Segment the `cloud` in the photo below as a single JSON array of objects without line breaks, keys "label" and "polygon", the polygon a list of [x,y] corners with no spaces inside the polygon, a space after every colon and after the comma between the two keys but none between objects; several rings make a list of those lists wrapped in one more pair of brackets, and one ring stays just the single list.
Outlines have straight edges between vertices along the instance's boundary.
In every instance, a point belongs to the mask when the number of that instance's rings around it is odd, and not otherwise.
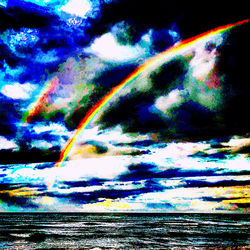
[{"label": "cloud", "polygon": [[[7,80],[11,80],[13,81],[20,77],[25,71],[26,69],[25,65],[16,65],[12,67],[7,63],[5,59],[4,58],[3,65],[3,66],[1,70],[0,71],[0,78],[2,82],[5,82]],[[7,60],[8,62],[8,58],[6,58]]]},{"label": "cloud", "polygon": [[18,32],[13,30],[13,29],[8,30],[1,34],[0,38],[1,38],[6,45],[8,45],[12,52],[16,54],[17,56],[24,57],[26,53],[30,52],[31,50],[36,44],[39,40],[39,32],[37,29],[25,28],[21,28]]},{"label": "cloud", "polygon": [[[200,137],[211,136],[221,133],[230,134],[233,128],[229,123],[237,121],[229,115],[228,103],[232,108],[233,102],[228,100],[237,92],[241,93],[242,99],[236,99],[241,117],[238,118],[243,121],[245,116],[243,110],[245,110],[246,104],[244,104],[247,99],[243,93],[235,86],[238,90],[234,92],[233,87],[229,87],[225,81],[227,73],[218,70],[222,67],[220,60],[222,56],[223,46],[227,47],[226,43],[222,35],[207,37],[204,42],[199,42],[185,49],[182,54],[160,64],[157,68],[143,74],[132,82],[120,95],[115,97],[111,106],[105,110],[100,122],[104,127],[119,124],[122,126],[125,131],[155,132],[155,131],[164,133],[168,136],[185,136],[190,137],[195,136]],[[237,125],[237,127],[245,127],[246,121]],[[142,83],[146,86],[146,90],[141,88]],[[250,92],[244,86],[244,93]],[[225,93],[227,88],[230,93]],[[233,49],[232,44],[228,48]],[[237,112],[233,113],[238,117]]]},{"label": "cloud", "polygon": [[[216,209],[224,210],[231,209],[233,204],[238,201],[231,201],[231,204],[223,202],[227,197],[233,199],[242,197],[245,187],[248,183],[248,178],[242,170],[247,168],[249,164],[247,159],[241,156],[241,160],[234,165],[234,169],[230,169],[230,175],[223,175],[228,171],[227,167],[233,159],[224,159],[222,163],[220,160],[214,162],[204,161],[202,157],[198,158],[193,158],[189,156],[192,152],[202,149],[204,150],[209,149],[210,144],[200,143],[169,143],[169,149],[156,145],[147,145],[141,147],[151,148],[151,154],[134,157],[126,156],[121,156],[105,157],[93,159],[85,159],[65,162],[64,166],[60,168],[54,168],[54,163],[26,164],[24,168],[17,165],[4,166],[0,168],[0,174],[3,173],[2,178],[2,182],[26,184],[33,185],[31,192],[38,191],[41,193],[34,193],[32,200],[37,197],[36,205],[41,206],[45,209],[50,208],[56,209],[56,205],[64,200],[74,209],[78,211],[100,208],[101,202],[111,199],[110,202],[115,202],[116,198],[123,204],[129,205],[129,210],[158,211],[168,209],[172,211],[176,210],[195,211],[212,211]],[[171,152],[185,150],[182,156],[176,158],[171,158]],[[41,205],[45,196],[53,198],[45,205]],[[209,197],[224,198],[219,202],[210,201]],[[89,206],[78,207],[80,204],[93,204]],[[24,194],[29,190],[23,189],[20,193]],[[243,167],[238,171],[237,164]],[[233,186],[239,191],[233,191]],[[46,186],[41,190],[40,185]],[[114,210],[119,208],[114,205]]]},{"label": "cloud", "polygon": [[43,133],[47,133],[45,132],[55,135],[60,135],[65,136],[69,135],[70,132],[68,130],[65,126],[59,123],[49,123],[49,125],[41,124],[35,124],[32,129],[38,134]]},{"label": "cloud", "polygon": [[0,3],[0,7],[7,7],[8,1],[9,0],[1,0]]},{"label": "cloud", "polygon": [[173,26],[169,28],[171,29],[164,29],[154,30],[152,34],[152,49],[156,52],[161,52],[165,50],[180,40],[180,36],[179,31],[176,25],[171,25]]},{"label": "cloud", "polygon": [[177,89],[173,90],[167,95],[163,96],[161,96],[156,99],[156,101],[154,105],[156,108],[169,116],[171,116],[171,108],[177,107],[180,106],[181,103],[185,101],[185,100],[183,97],[183,91],[181,91]]},{"label": "cloud", "polygon": [[1,93],[10,98],[20,100],[25,100],[31,98],[32,94],[36,89],[37,88],[36,85],[29,83],[22,84],[18,83],[14,83],[12,84],[3,86],[1,90]]},{"label": "cloud", "polygon": [[61,4],[65,2],[65,0],[60,1],[56,0],[24,0],[24,1],[36,4],[41,6],[45,6],[56,5],[61,2]]},{"label": "cloud", "polygon": [[43,64],[52,63],[59,61],[60,59],[57,54],[58,54],[58,51],[54,49],[50,50],[46,52],[44,52],[41,50],[36,54],[35,61],[36,61]]},{"label": "cloud", "polygon": [[147,180],[143,182],[125,182],[109,181],[105,181],[102,185],[96,186],[95,185],[80,187],[71,187],[69,186],[61,188],[54,192],[48,191],[47,195],[54,197],[64,197],[68,199],[81,204],[92,203],[97,202],[97,207],[100,200],[107,199],[111,199],[124,198],[149,192],[153,191],[158,191],[162,190],[161,185],[158,185],[155,181]]},{"label": "cloud", "polygon": [[128,45],[120,45],[116,40],[112,33],[106,33],[100,37],[95,39],[91,46],[88,48],[84,50],[87,52],[92,53],[108,61],[123,62],[135,60],[141,57],[145,56],[145,49],[143,48],[139,45],[138,44],[134,46]]},{"label": "cloud", "polygon": [[116,40],[119,44],[124,46],[127,45],[134,45],[138,43],[139,43],[142,38],[140,37],[143,35],[143,41],[145,45],[147,42],[149,45],[150,41],[150,34],[152,33],[143,34],[136,24],[128,21],[122,21],[117,23],[111,27],[110,31]]},{"label": "cloud", "polygon": [[78,142],[80,143],[92,140],[93,141],[97,141],[108,144],[117,145],[121,144],[120,145],[124,144],[130,146],[131,146],[133,142],[139,144],[140,141],[149,140],[151,136],[140,134],[141,135],[135,134],[130,134],[126,133],[125,134],[120,125],[117,126],[110,129],[102,130],[97,126],[92,128],[88,128],[82,132]]},{"label": "cloud", "polygon": [[[58,8],[58,1],[53,3],[52,2],[36,1],[38,5],[27,2],[23,2],[18,5],[17,2],[11,4],[5,11],[0,10],[2,20],[1,25],[0,44],[1,48],[0,57],[0,65],[3,65],[3,79],[8,80],[17,81],[23,83],[28,81],[34,83],[41,84],[49,78],[51,73],[54,73],[58,68],[59,63],[64,62],[68,57],[73,55],[80,49],[88,44],[92,38],[84,31],[91,26],[87,19],[78,23],[73,25],[73,21],[68,20],[73,17],[65,16],[58,16],[56,11],[51,11]],[[37,6],[49,4],[49,8],[41,7]],[[27,21],[32,19],[32,22]]]},{"label": "cloud", "polygon": [[[16,183],[10,184],[0,183],[0,201],[6,203],[11,206],[12,205],[14,205],[18,210],[18,207],[22,208],[22,207],[39,209],[39,206],[34,203],[31,197],[40,193],[42,189],[43,191],[43,187],[37,187],[27,184],[22,184]],[[2,210],[5,211],[7,210]]]},{"label": "cloud", "polygon": [[[38,148],[42,150],[43,149],[48,149],[52,148],[54,143],[53,141],[49,142],[42,140],[33,140],[30,145],[32,148]],[[57,143],[56,143],[57,145],[59,144]]]},{"label": "cloud", "polygon": [[87,16],[86,15],[91,9],[91,3],[87,0],[70,0],[64,5],[59,9],[61,10],[72,15],[78,16],[83,18]]},{"label": "cloud", "polygon": [[10,149],[14,150],[12,149],[18,150],[18,146],[14,141],[6,139],[5,137],[1,136],[0,137],[0,150],[6,149]]}]

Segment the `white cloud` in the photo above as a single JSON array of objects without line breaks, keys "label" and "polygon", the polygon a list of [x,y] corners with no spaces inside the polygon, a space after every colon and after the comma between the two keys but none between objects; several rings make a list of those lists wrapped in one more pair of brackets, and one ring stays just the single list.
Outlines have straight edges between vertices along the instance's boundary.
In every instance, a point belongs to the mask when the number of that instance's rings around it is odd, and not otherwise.
[{"label": "white cloud", "polygon": [[69,135],[70,132],[67,129],[64,125],[57,123],[51,123],[48,125],[36,125],[33,127],[34,131],[38,134],[46,132],[51,132],[51,134],[58,135]]},{"label": "white cloud", "polygon": [[[62,194],[79,193],[92,192],[104,190],[131,190],[140,189],[145,187],[145,181],[140,181],[140,184],[134,184],[133,181],[120,182],[116,181],[107,181],[103,184],[90,186],[84,187],[68,187],[68,185],[66,189],[64,185],[63,188],[57,190],[57,192]],[[138,180],[137,183],[139,182]]]},{"label": "white cloud", "polygon": [[17,83],[13,83],[15,84],[9,84],[2,87],[1,92],[3,94],[8,97],[12,98],[13,99],[24,99],[22,100],[28,99],[30,98],[32,93],[36,88],[37,87],[33,84],[27,83],[23,84]]},{"label": "white cloud", "polygon": [[95,40],[91,46],[91,47],[86,49],[86,52],[93,53],[102,58],[106,60],[115,61],[128,61],[139,58],[145,55],[146,50],[143,48],[138,44],[134,46],[126,45],[120,45],[116,40],[112,33],[107,33],[96,39]]},{"label": "white cloud", "polygon": [[1,136],[0,139],[0,150],[5,149],[17,149],[18,147],[18,146],[15,142],[7,140],[6,138]]},{"label": "white cloud", "polygon": [[79,143],[84,142],[91,140],[95,140],[99,142],[108,143],[106,144],[119,143],[130,143],[134,141],[137,141],[150,139],[150,136],[146,135],[135,135],[131,134],[123,133],[122,129],[118,124],[118,126],[104,130],[100,130],[97,126],[93,128],[83,130],[80,137],[78,138]]},{"label": "white cloud", "polygon": [[202,46],[197,46],[195,50],[195,54],[194,58],[190,61],[190,65],[192,69],[193,73],[193,75],[196,79],[204,81],[208,75],[214,67],[216,62],[217,54],[215,49],[211,52],[207,50],[206,51],[205,44],[200,45]]},{"label": "white cloud", "polygon": [[43,140],[34,140],[33,142],[32,140],[31,146],[34,147],[41,149],[48,149],[53,147],[53,144]]},{"label": "white cloud", "polygon": [[170,109],[179,105],[182,103],[183,99],[181,95],[181,91],[180,91],[177,89],[176,89],[172,91],[166,96],[161,96],[156,100],[155,107],[165,113],[167,113],[169,109]]},{"label": "white cloud", "polygon": [[45,163],[26,164],[24,168],[23,165],[15,165],[15,171],[12,169],[7,170],[6,174],[10,176],[9,182],[13,182],[28,183],[37,183],[37,181],[48,184],[50,188],[54,184],[54,188],[59,189],[55,186],[57,182],[66,181],[73,181],[86,180],[94,178],[107,179],[112,180],[122,174],[126,173],[128,169],[126,168],[132,163],[132,157],[122,156],[117,156],[115,157],[109,157],[85,159],[83,160],[67,161],[60,167],[54,167],[52,162],[51,168],[37,169],[36,170],[36,166],[49,164]]},{"label": "white cloud", "polygon": [[60,10],[61,10],[72,15],[78,16],[84,18],[86,15],[91,9],[91,5],[89,1],[85,0],[70,0],[69,2],[60,8]]}]

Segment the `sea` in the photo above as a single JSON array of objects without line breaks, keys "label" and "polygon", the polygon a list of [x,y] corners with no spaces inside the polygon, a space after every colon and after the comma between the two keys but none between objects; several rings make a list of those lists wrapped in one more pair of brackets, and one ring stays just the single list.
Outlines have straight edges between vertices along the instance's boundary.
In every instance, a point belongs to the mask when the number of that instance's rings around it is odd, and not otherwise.
[{"label": "sea", "polygon": [[208,214],[202,213],[97,213],[0,213],[0,249],[109,249],[250,249],[250,241],[249,232],[250,220],[248,214],[221,213],[219,214],[213,213]]}]

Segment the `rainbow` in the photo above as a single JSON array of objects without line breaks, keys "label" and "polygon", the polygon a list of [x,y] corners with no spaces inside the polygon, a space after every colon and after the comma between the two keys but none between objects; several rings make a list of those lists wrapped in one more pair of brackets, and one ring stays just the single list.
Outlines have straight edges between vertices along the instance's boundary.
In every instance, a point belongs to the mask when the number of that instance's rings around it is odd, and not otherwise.
[{"label": "rainbow", "polygon": [[22,121],[26,123],[31,122],[32,118],[39,113],[39,111],[45,101],[47,101],[49,94],[53,93],[59,81],[58,77],[56,76],[55,76],[46,84],[40,93],[36,101],[30,105],[27,112],[25,112],[22,118]]},{"label": "rainbow", "polygon": [[214,35],[220,34],[227,31],[236,26],[246,23],[250,21],[250,18],[242,21],[222,26],[216,28],[196,36],[185,40],[180,42],[172,47],[150,59],[140,66],[119,84],[115,87],[99,101],[89,110],[78,126],[75,133],[71,139],[67,143],[63,150],[61,152],[60,158],[55,165],[56,167],[60,167],[65,161],[77,139],[81,133],[95,118],[107,105],[112,99],[115,96],[124,88],[127,86],[141,74],[147,70],[157,66],[164,60],[168,60],[172,58],[180,53],[184,51],[185,48]]}]

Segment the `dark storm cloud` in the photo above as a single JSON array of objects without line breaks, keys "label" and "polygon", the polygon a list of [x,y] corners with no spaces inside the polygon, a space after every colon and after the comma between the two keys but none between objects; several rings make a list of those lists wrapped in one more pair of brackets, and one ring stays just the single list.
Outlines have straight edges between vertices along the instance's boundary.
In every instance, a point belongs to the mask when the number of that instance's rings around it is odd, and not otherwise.
[{"label": "dark storm cloud", "polygon": [[134,71],[137,66],[136,64],[129,64],[127,65],[119,65],[116,67],[111,67],[95,77],[93,81],[95,81],[97,85],[103,88],[102,92],[103,90],[104,92],[106,88],[107,89],[109,90],[117,85],[123,80],[131,73]]},{"label": "dark storm cloud", "polygon": [[65,181],[61,184],[64,185],[66,185],[65,188],[83,187],[93,186],[100,185],[100,186],[106,182],[108,180],[102,179],[98,179],[95,178],[91,179],[87,181]]},{"label": "dark storm cloud", "polygon": [[250,94],[249,82],[248,63],[250,57],[249,48],[250,39],[248,34],[249,32],[250,24],[246,24],[231,31],[230,35],[228,36],[228,40],[233,42],[227,43],[222,47],[220,52],[221,56],[218,67],[219,72],[223,75],[224,79],[224,96],[226,103],[223,115],[224,119],[224,123],[227,129],[232,133],[247,133],[250,126],[250,122],[249,119],[246,119],[247,116],[249,104],[248,98]]},{"label": "dark storm cloud", "polygon": [[211,197],[202,197],[201,199],[205,201],[217,203],[218,202],[225,202],[229,201],[230,203],[235,205],[235,206],[239,208],[246,209],[250,208],[250,203],[245,203],[241,201],[242,197],[237,198],[233,197],[217,197],[219,198]]},{"label": "dark storm cloud", "polygon": [[74,54],[76,50],[80,47],[86,46],[90,41],[89,35],[84,33],[88,25],[87,21],[84,21],[79,25],[75,27],[68,24],[69,17],[62,19],[48,8],[38,6],[38,5],[30,3],[18,3],[9,1],[8,8],[0,9],[1,28],[0,47],[1,45],[0,60],[3,68],[4,61],[12,70],[18,67],[23,67],[23,71],[18,76],[15,71],[13,74],[8,76],[8,72],[5,72],[5,79],[13,80],[21,82],[31,81],[40,82],[46,81],[49,73],[54,73],[58,68],[58,64],[65,61],[68,56]]},{"label": "dark storm cloud", "polygon": [[[31,208],[38,208],[38,206],[32,202],[31,198],[30,196],[26,196],[18,195],[18,190],[20,190],[23,188],[27,188],[32,187],[28,184],[18,184],[20,183],[12,184],[8,184],[0,183],[0,201],[5,202],[8,204],[22,207]],[[14,192],[16,191],[17,193]]]},{"label": "dark storm cloud", "polygon": [[136,29],[142,29],[147,30],[149,27],[158,30],[164,29],[169,26],[171,28],[174,22],[180,30],[182,39],[195,35],[219,25],[235,22],[249,17],[249,14],[247,10],[247,4],[228,5],[228,2],[223,0],[219,6],[216,0],[211,1],[206,5],[201,5],[194,1],[188,1],[184,2],[160,0],[151,1],[137,0],[121,0],[119,1],[115,1],[108,5],[104,5],[101,11],[102,14],[96,22],[95,29],[102,33],[111,25],[125,20],[126,21],[137,25]]},{"label": "dark storm cloud", "polygon": [[151,107],[155,98],[153,94],[149,92],[145,93],[141,93],[138,91],[131,91],[129,95],[121,98],[114,104],[112,106],[109,110],[102,115],[101,120],[101,126],[106,127],[113,126],[117,124],[122,124],[125,132],[134,132],[139,131],[143,133],[151,131],[158,131],[162,128],[165,127],[165,123],[163,119],[158,115],[154,114],[150,111],[150,107]]},{"label": "dark storm cloud", "polygon": [[208,161],[216,161],[220,160],[227,159],[227,153],[221,152],[210,154],[205,153],[205,152],[200,151],[196,153],[191,155],[190,157],[196,157],[206,159]]},{"label": "dark storm cloud", "polygon": [[249,185],[250,183],[250,182],[248,179],[247,181],[243,180],[235,180],[231,179],[233,180],[224,180],[216,182],[210,182],[198,180],[186,180],[186,184],[185,187],[220,187],[225,187],[242,186]]},{"label": "dark storm cloud", "polygon": [[157,166],[156,166],[153,164],[145,164],[141,163],[143,164],[133,165],[132,165],[128,167],[129,171],[129,173],[124,175],[120,176],[120,180],[127,181],[132,180],[134,181],[148,179],[156,177],[151,175],[154,175],[155,170],[157,170]]},{"label": "dark storm cloud", "polygon": [[[21,126],[17,119],[13,121],[14,120],[7,120],[10,119],[10,114],[8,114],[6,122],[2,120],[1,129],[1,134],[8,138],[12,138],[18,147],[18,150],[10,148],[0,150],[0,163],[3,164],[26,163],[45,162],[53,162],[58,160],[60,155],[60,151],[62,144],[66,142],[68,139],[67,129],[62,126],[58,128],[61,125],[56,126],[36,123],[25,126]],[[3,118],[6,113],[1,112]],[[60,129],[63,131],[56,131],[56,129]],[[10,107],[10,102],[6,104]],[[41,166],[41,168],[46,168],[46,166]],[[39,129],[44,131],[40,132]],[[15,122],[17,123],[15,126]]]},{"label": "dark storm cloud", "polygon": [[165,50],[167,48],[171,46],[175,43],[180,40],[180,35],[177,26],[170,26],[169,29],[162,29],[156,30],[152,32],[152,49],[156,52],[161,52]]},{"label": "dark storm cloud", "polygon": [[[222,45],[219,51],[221,55],[218,66],[220,75],[225,77],[223,81],[223,93],[222,97],[225,102],[220,106],[221,110],[217,112],[211,111],[195,101],[190,100],[179,105],[172,110],[172,115],[171,119],[165,119],[159,116],[151,107],[158,95],[167,93],[175,88],[183,89],[182,83],[188,69],[188,61],[180,58],[161,66],[160,70],[153,73],[151,78],[153,82],[153,87],[149,93],[135,93],[131,92],[128,96],[118,99],[108,111],[103,114],[101,122],[104,128],[117,124],[122,124],[125,131],[158,132],[164,127],[166,135],[191,138],[195,137],[208,138],[214,136],[229,135],[234,133],[238,133],[242,134],[247,132],[249,125],[246,120],[247,106],[247,99],[246,97],[249,93],[246,64],[248,56],[246,55],[246,60],[241,59],[243,54],[248,52],[247,47],[249,42],[247,38],[247,32],[249,25],[243,25],[237,32],[238,27],[230,33],[232,35],[227,37],[225,48]],[[171,25],[176,24],[172,31],[176,30],[176,34],[180,33],[181,38],[186,38],[222,24],[233,22],[247,18],[246,13],[240,11],[242,7],[230,8],[225,16],[220,15],[223,10],[215,2],[211,4],[217,7],[213,11],[213,19],[210,18],[210,12],[209,8],[204,8],[200,11],[191,3],[188,4],[184,3],[177,7],[177,3],[160,1],[154,4],[150,3],[143,3],[136,1],[128,12],[124,12],[124,9],[130,8],[130,1],[126,1],[126,7],[124,1],[120,1],[103,12],[102,19],[108,23],[111,21],[107,15],[112,10],[114,10],[113,23],[116,23],[113,29],[117,30],[121,25],[121,30],[127,30],[124,36],[116,34],[123,44],[129,43],[133,44],[133,31],[128,22],[122,21],[130,18],[130,22],[132,22],[146,31],[149,27],[154,28],[153,34],[151,38],[153,42],[153,46],[156,51],[160,51],[173,44],[173,40],[166,45],[162,44],[161,40],[168,41]],[[238,86],[234,89],[231,85]],[[152,22],[152,16],[156,17]],[[236,84],[239,79],[240,85]],[[158,18],[164,21],[159,22]],[[165,30],[166,26],[170,29]],[[199,19],[199,25],[196,24]],[[163,16],[167,16],[164,20]],[[232,110],[236,112],[231,113]]]},{"label": "dark storm cloud", "polygon": [[153,90],[155,94],[162,95],[169,92],[171,89],[175,89],[176,87],[183,88],[183,82],[188,71],[189,67],[189,65],[186,59],[182,56],[178,56],[173,60],[162,65],[156,70],[150,74],[150,79],[152,80],[153,84]]},{"label": "dark storm cloud", "polygon": [[56,20],[56,17],[52,14],[49,13],[47,9],[43,7],[39,7],[38,5],[22,1],[13,1],[9,0],[8,3],[8,8],[0,8],[0,14],[1,18],[0,31],[2,32],[8,29],[13,29],[17,30],[23,27],[32,28],[42,28],[50,25],[51,21],[53,21],[52,19]]},{"label": "dark storm cloud", "polygon": [[237,199],[235,203],[235,204],[238,208],[249,209],[250,207],[250,203],[246,203],[248,202],[244,203],[240,202],[242,203],[237,203]]},{"label": "dark storm cloud", "polygon": [[[39,7],[35,4],[27,3],[20,6],[16,6],[17,3],[11,4],[11,0],[9,3],[9,7],[4,9],[0,9],[1,26],[0,27],[2,33],[1,37],[3,50],[1,50],[1,61],[5,61],[10,67],[14,68],[21,65],[24,67],[24,71],[28,71],[26,67],[32,66],[34,61],[37,50],[40,46],[37,40],[40,40],[41,44],[45,36],[46,32],[51,29],[50,26],[60,26],[60,22],[58,17],[50,13],[44,8]],[[42,66],[38,64],[29,70],[29,74],[34,71],[33,77],[38,73],[41,75],[42,72],[39,72],[39,67]],[[34,69],[38,68],[38,71]]]},{"label": "dark storm cloud", "polygon": [[128,168],[128,173],[122,174],[119,178],[119,180],[126,181],[135,181],[149,179],[173,178],[176,177],[190,177],[209,176],[213,176],[217,175],[216,171],[209,169],[211,170],[186,170],[178,168],[172,168],[164,170],[160,170],[157,166],[153,164],[141,163],[142,164],[130,165]]},{"label": "dark storm cloud", "polygon": [[239,197],[241,198],[229,197],[202,197],[202,200],[206,201],[219,202],[230,200],[231,200],[235,201],[232,203],[234,203],[238,202],[236,201],[243,198]]},{"label": "dark storm cloud", "polygon": [[[208,15],[206,11],[202,14],[193,8],[194,4],[178,4],[173,1],[165,1],[157,0],[156,2],[130,1],[98,2],[98,15],[89,15],[87,19],[73,21],[78,25],[72,25],[71,18],[67,13],[60,16],[49,8],[26,2],[19,6],[17,1],[9,1],[7,8],[1,9],[1,31],[7,34],[1,45],[1,65],[7,64],[10,70],[3,69],[4,79],[11,81],[18,81],[22,83],[29,81],[44,82],[48,79],[50,74],[57,71],[60,63],[65,61],[68,56],[77,53],[78,49],[88,46],[95,38],[107,32],[112,32],[121,44],[135,44],[149,29],[153,29],[151,37],[153,51],[162,51],[175,42],[180,38],[184,38],[181,33],[189,31],[190,27],[189,22],[192,24],[194,17],[199,16],[201,22],[204,26],[213,25],[211,18],[207,19]],[[103,121],[105,125],[123,122],[127,131],[137,131],[141,128],[142,132],[157,131],[163,127],[168,127],[173,130],[170,124],[149,109],[154,101],[153,95],[157,92],[166,92],[171,86],[167,89],[162,87],[162,78],[184,77],[186,69],[184,65],[179,65],[177,61],[174,66],[168,65],[152,77],[155,85],[154,93],[142,95],[137,93],[119,106],[115,104]],[[100,77],[95,79],[101,87],[96,91],[97,95],[92,99],[93,104],[106,93],[108,88],[114,86],[127,76],[131,72],[128,66],[128,70],[114,69]],[[230,17],[219,17],[219,8],[213,11],[217,23],[220,18],[222,23]],[[20,44],[19,35],[23,32],[27,42]],[[77,123],[82,119],[73,114],[73,120]],[[183,114],[175,120],[186,119],[188,115]],[[130,114],[125,105],[129,105],[131,111],[135,109],[134,114]],[[178,76],[172,76],[165,72],[177,72]],[[189,13],[189,18],[185,18],[185,26],[183,13]],[[180,126],[180,130],[187,125],[184,121]],[[203,27],[199,24],[199,29],[203,31]],[[81,110],[81,114],[87,110]],[[124,113],[124,117],[119,117]],[[195,134],[197,129],[193,129]],[[236,13],[232,18],[234,20]]]},{"label": "dark storm cloud", "polygon": [[226,176],[227,175],[243,175],[241,176],[246,175],[250,175],[250,171],[246,170],[243,170],[239,171],[231,172],[229,171],[222,174]]},{"label": "dark storm cloud", "polygon": [[[99,202],[101,198],[107,199],[111,199],[124,198],[131,196],[136,196],[144,193],[148,193],[152,192],[161,191],[165,189],[162,185],[155,181],[148,178],[141,186],[136,186],[136,182],[130,189],[126,188],[126,189],[119,188],[119,186],[126,185],[126,181],[109,187],[109,182],[104,182],[104,183],[94,180],[94,183],[88,182],[88,184],[84,182],[76,182],[77,188],[79,185],[88,186],[89,183],[92,186],[99,186],[98,190],[90,192],[74,192],[73,188],[71,192],[64,193],[62,192],[46,192],[47,196],[70,199],[71,201],[82,204],[86,204],[94,202]],[[74,182],[70,182],[68,188],[66,188],[70,190],[70,188],[75,186]],[[107,188],[103,189],[101,186],[107,184]]]},{"label": "dark storm cloud", "polygon": [[1,101],[0,108],[0,134],[3,135],[9,136],[13,136],[17,130],[17,128],[15,124],[21,117],[19,111],[18,113],[17,105],[12,102],[10,102],[10,99],[5,97],[5,96],[0,93],[0,103]]},{"label": "dark storm cloud", "polygon": [[[249,29],[249,24],[245,24],[232,30],[226,39],[225,45],[220,46],[218,49],[219,54],[217,68],[219,73],[221,88],[220,96],[222,103],[218,105],[216,110],[212,110],[197,101],[191,91],[184,88],[191,81],[185,78],[190,67],[184,57],[177,57],[170,62],[163,65],[157,70],[151,73],[152,86],[148,92],[143,92],[131,90],[128,96],[123,96],[116,101],[111,108],[103,114],[102,120],[104,127],[114,124],[123,124],[125,131],[158,132],[161,130],[168,136],[193,138],[198,137],[206,139],[216,136],[226,136],[234,134],[244,135],[248,132],[250,124],[246,116],[248,112],[248,98],[249,94],[247,62],[249,55],[248,47],[249,39],[247,34]],[[153,108],[158,97],[171,92],[174,90],[178,91],[178,97],[183,100],[172,107],[170,111],[171,115],[169,118],[165,115],[160,115],[160,112]]]},{"label": "dark storm cloud", "polygon": [[185,58],[180,56],[169,62],[161,66],[156,70],[150,74],[150,81],[152,82],[152,86],[148,92],[140,91],[136,89],[131,89],[129,95],[123,96],[117,99],[113,105],[107,110],[103,114],[101,118],[101,126],[106,127],[113,126],[117,124],[122,124],[124,131],[131,132],[139,131],[143,133],[148,132],[160,132],[164,134],[178,137],[187,135],[188,136],[200,136],[213,134],[217,130],[219,122],[216,119],[215,113],[207,109],[199,103],[191,100],[190,99],[171,108],[171,117],[167,117],[166,115],[161,115],[159,111],[154,106],[157,99],[163,95],[168,93],[173,90],[183,91],[181,98],[185,98],[189,95],[187,90],[184,89],[184,82],[189,66]]},{"label": "dark storm cloud", "polygon": [[[169,29],[176,32],[178,25],[178,22],[174,28],[173,23],[178,20],[181,25],[183,23],[182,10],[191,14],[189,18],[185,19],[186,26],[182,28],[185,30],[188,26],[188,21],[201,12],[193,10],[194,4],[183,4],[180,5],[172,1],[156,1],[153,5],[152,2],[138,1],[115,1],[108,4],[100,4],[99,16],[86,19],[78,26],[69,26],[65,20],[61,20],[56,14],[52,14],[51,9],[39,6],[31,3],[22,3],[22,6],[17,6],[17,2],[13,2],[9,1],[9,7],[1,10],[1,17],[3,21],[1,25],[2,32],[8,29],[20,30],[23,27],[34,29],[38,29],[40,33],[39,40],[34,53],[38,54],[38,47],[43,52],[48,52],[52,50],[56,51],[56,55],[61,57],[59,59],[65,58],[68,53],[72,51],[74,47],[85,46],[96,37],[108,31],[114,29],[113,33],[117,34],[118,40],[126,40],[130,43],[135,43],[140,37],[144,33],[150,28],[154,28],[153,41],[155,47],[161,47],[161,41],[171,40],[169,37]],[[212,20],[206,21],[206,10],[202,19],[211,25]],[[164,45],[164,49],[173,43],[173,41],[168,44]],[[16,61],[13,54],[13,58],[8,60]],[[119,35],[124,34],[125,38]],[[218,8],[215,13],[219,12]],[[170,28],[164,30],[166,27]]]},{"label": "dark storm cloud", "polygon": [[115,37],[119,44],[120,43],[122,45],[127,45],[131,44],[133,45],[140,41],[141,36],[143,33],[143,31],[139,32],[139,31],[134,23],[130,23],[129,21],[122,21],[117,23],[112,27],[111,31]]},{"label": "dark storm cloud", "polygon": [[33,203],[29,198],[23,197],[14,196],[7,193],[0,193],[0,199],[2,202],[6,202],[7,204],[12,205],[19,206],[25,208],[39,208],[39,206]]}]

